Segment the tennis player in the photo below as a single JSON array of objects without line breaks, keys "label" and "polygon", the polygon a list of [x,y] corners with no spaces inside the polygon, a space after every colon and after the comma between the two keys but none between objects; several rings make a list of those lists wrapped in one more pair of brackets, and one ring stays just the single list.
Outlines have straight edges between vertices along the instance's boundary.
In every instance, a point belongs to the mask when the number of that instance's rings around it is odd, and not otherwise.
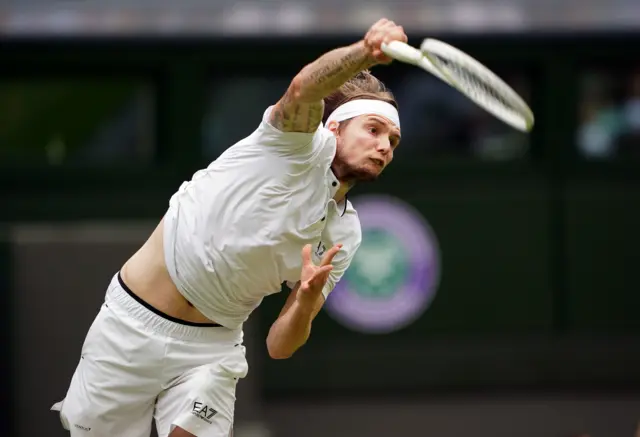
[{"label": "tennis player", "polygon": [[266,110],[257,130],[225,151],[217,160],[198,172],[172,196],[166,214],[144,245],[125,263],[109,285],[104,302],[85,339],[78,364],[64,400],[53,406],[72,436],[119,437],[149,437],[154,417],[160,437],[227,437],[232,433],[236,383],[248,373],[242,330],[243,323],[266,296],[278,292],[285,281],[293,289],[265,341],[271,358],[287,359],[308,340],[313,319],[349,265],[361,241],[360,222],[345,194],[356,182],[374,180],[391,161],[400,139],[400,121],[392,94],[367,70],[372,66],[392,62],[380,50],[382,42],[408,40],[402,28],[384,18],[373,25],[362,41],[328,52],[301,70],[280,100]]}]

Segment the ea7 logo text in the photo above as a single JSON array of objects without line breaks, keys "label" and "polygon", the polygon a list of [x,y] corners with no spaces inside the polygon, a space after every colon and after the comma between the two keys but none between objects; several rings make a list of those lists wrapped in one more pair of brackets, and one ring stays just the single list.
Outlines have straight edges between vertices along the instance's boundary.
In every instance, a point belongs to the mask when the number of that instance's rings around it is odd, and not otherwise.
[{"label": "ea7 logo text", "polygon": [[217,414],[216,410],[206,405],[201,402],[193,402],[192,414],[197,417],[205,421],[210,424],[212,423],[212,419],[215,414]]}]

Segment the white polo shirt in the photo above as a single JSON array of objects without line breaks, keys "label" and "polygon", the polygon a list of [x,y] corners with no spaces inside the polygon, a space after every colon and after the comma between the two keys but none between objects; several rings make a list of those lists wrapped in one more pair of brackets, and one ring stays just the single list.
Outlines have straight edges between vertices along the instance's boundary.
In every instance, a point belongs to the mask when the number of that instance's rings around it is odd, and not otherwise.
[{"label": "white polo shirt", "polygon": [[205,169],[200,170],[173,195],[165,218],[164,233],[165,260],[172,279],[183,296],[208,318],[232,329],[240,326],[267,295],[280,291],[282,282],[295,283],[300,279],[302,247],[312,243],[314,262],[319,263],[323,251],[341,242],[344,246],[334,259],[334,268],[323,292],[326,297],[344,274],[361,242],[361,227],[356,211],[348,200],[337,204],[333,198],[340,184],[330,168],[336,151],[336,139],[332,132],[321,126],[313,133],[282,132],[267,123],[271,107],[264,112],[262,121],[254,132],[228,149]]}]

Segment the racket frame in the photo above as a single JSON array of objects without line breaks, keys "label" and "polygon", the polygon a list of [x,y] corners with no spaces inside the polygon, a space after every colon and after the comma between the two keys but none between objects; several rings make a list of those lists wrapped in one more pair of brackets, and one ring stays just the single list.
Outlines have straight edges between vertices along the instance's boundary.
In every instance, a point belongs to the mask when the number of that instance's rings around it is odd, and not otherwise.
[{"label": "racket frame", "polygon": [[[534,123],[534,114],[523,99],[505,82],[488,68],[466,53],[442,41],[426,37],[418,49],[400,41],[393,41],[387,44],[383,43],[381,49],[386,55],[396,60],[419,67],[461,92],[479,106],[501,120],[514,128],[524,132],[530,132]],[[475,98],[444,69],[439,67],[436,56],[452,60],[478,75],[482,76],[487,79],[491,87],[516,109],[513,111],[502,106],[489,104],[484,100]]]}]

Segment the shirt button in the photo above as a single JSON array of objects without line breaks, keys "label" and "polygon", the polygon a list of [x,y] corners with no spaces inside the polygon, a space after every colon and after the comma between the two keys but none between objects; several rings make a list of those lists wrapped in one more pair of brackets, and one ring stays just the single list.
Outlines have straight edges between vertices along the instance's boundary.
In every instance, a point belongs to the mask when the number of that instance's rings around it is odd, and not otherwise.
[{"label": "shirt button", "polygon": [[333,183],[332,181],[332,186],[335,186],[333,187],[337,186],[337,182],[335,180]]}]

